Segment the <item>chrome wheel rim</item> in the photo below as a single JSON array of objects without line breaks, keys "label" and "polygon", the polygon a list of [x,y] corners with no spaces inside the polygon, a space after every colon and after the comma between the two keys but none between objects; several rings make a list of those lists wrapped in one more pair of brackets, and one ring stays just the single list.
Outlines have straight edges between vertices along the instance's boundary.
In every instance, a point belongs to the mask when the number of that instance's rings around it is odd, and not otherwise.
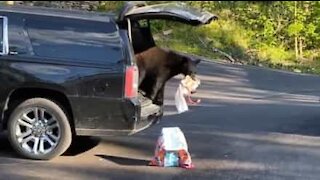
[{"label": "chrome wheel rim", "polygon": [[61,132],[59,123],[54,115],[43,108],[34,107],[23,111],[18,119],[16,124],[15,131],[16,138],[20,146],[23,150],[36,155],[43,155],[51,152],[57,145],[59,141],[61,136]]}]

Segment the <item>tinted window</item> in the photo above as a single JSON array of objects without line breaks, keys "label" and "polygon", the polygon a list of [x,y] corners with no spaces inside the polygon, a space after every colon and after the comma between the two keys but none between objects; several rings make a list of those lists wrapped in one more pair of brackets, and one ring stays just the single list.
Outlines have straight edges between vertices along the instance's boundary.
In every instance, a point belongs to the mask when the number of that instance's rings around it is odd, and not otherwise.
[{"label": "tinted window", "polygon": [[130,64],[132,63],[134,59],[133,59],[135,54],[134,53],[133,47],[132,46],[129,40],[128,33],[126,30],[121,30],[119,31],[121,36],[124,43],[124,47],[126,54],[126,59],[129,61],[126,61]]},{"label": "tinted window", "polygon": [[66,59],[89,62],[91,61],[105,63],[113,63],[122,59],[122,54],[119,33],[116,27],[113,23],[97,22],[86,20],[67,19],[56,17],[47,18],[34,16],[27,21],[28,32],[30,37],[34,52],[37,56],[53,58]]},{"label": "tinted window", "polygon": [[[25,30],[25,19],[26,15],[18,13],[4,12],[0,12],[0,16],[4,16],[8,18],[8,35],[10,50],[16,52],[20,55],[30,54],[32,49],[31,48],[29,40],[27,37],[27,34]],[[2,24],[3,19],[0,19],[1,20],[0,24],[1,26],[0,30],[1,42],[2,44],[2,29],[3,31]]]},{"label": "tinted window", "polygon": [[4,52],[3,51],[3,22],[4,22],[3,18],[0,18],[0,53]]},{"label": "tinted window", "polygon": [[20,15],[10,15],[9,13],[8,18],[8,27],[9,43],[10,49],[19,53],[20,54],[25,54],[29,53],[27,44],[27,40],[26,35],[24,32],[24,26],[23,17]]}]

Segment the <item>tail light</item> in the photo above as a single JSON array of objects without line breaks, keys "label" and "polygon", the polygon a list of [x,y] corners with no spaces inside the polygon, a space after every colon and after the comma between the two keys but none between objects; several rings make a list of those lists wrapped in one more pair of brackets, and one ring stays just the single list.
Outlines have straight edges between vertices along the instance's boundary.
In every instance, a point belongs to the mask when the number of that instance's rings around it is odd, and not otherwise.
[{"label": "tail light", "polygon": [[138,93],[138,81],[139,75],[137,66],[129,66],[126,68],[125,81],[125,96],[126,98],[130,98],[137,97]]}]

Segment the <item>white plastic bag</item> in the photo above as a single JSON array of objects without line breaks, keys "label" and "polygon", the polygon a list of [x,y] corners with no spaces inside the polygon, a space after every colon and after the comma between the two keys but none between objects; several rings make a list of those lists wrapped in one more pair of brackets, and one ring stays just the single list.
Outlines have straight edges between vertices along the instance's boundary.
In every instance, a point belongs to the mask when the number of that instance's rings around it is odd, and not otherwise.
[{"label": "white plastic bag", "polygon": [[187,143],[185,137],[183,133],[179,127],[168,127],[162,129],[162,133],[161,133],[163,140],[163,146],[166,151],[177,151],[182,149],[188,151],[188,148]]},{"label": "white plastic bag", "polygon": [[154,153],[154,157],[149,164],[150,165],[154,166],[169,167],[180,167],[189,169],[195,167],[192,163],[191,157],[188,151],[188,147],[186,139],[183,133],[179,127],[164,127],[166,128],[162,128],[161,134],[158,139],[156,145],[155,151]]},{"label": "white plastic bag", "polygon": [[177,110],[179,114],[185,112],[189,110],[187,102],[185,98],[186,95],[188,98],[188,103],[191,104],[196,104],[200,103],[200,99],[196,100],[198,101],[193,101],[190,96],[191,93],[195,91],[199,86],[201,82],[200,83],[200,79],[194,78],[189,77],[191,76],[187,76],[183,79],[182,79],[176,92],[175,97],[175,103]]},{"label": "white plastic bag", "polygon": [[185,93],[186,95],[186,89],[181,85],[183,84],[179,84],[179,86],[176,92],[175,97],[175,103],[178,113],[182,113],[187,111],[189,110],[186,100],[184,96]]}]

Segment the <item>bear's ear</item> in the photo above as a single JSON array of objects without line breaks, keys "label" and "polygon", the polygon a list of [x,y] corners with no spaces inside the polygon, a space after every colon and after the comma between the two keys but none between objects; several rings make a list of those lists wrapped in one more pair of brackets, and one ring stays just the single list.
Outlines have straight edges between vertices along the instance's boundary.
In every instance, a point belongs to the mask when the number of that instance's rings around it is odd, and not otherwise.
[{"label": "bear's ear", "polygon": [[201,59],[197,59],[193,62],[197,65],[201,62]]}]

